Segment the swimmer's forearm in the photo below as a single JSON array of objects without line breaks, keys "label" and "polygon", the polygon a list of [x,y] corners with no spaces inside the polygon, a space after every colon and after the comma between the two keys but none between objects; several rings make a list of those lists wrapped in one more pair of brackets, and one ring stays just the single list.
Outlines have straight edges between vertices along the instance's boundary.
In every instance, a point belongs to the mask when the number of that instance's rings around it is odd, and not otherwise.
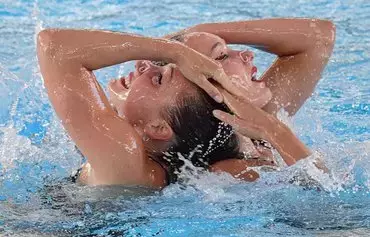
[{"label": "swimmer's forearm", "polygon": [[229,44],[246,44],[280,56],[289,56],[302,53],[312,48],[314,48],[318,41],[328,46],[334,42],[335,32],[335,28],[334,24],[327,20],[309,19],[285,19],[265,19],[235,22],[215,23],[206,23],[195,26],[184,31],[185,32],[193,32],[195,31],[212,33],[217,35],[224,39]]},{"label": "swimmer's forearm", "polygon": [[69,63],[78,64],[83,66],[90,70],[94,70],[114,65],[128,61],[133,60],[145,59],[150,60],[165,60],[172,63],[179,53],[181,47],[178,43],[169,41],[165,39],[156,39],[129,34],[105,31],[91,30],[48,29],[40,32],[38,36],[38,56],[48,56],[52,60],[56,60]]},{"label": "swimmer's forearm", "polygon": [[303,159],[311,155],[311,151],[303,144],[287,126],[280,122],[273,125],[266,136],[266,140],[270,142],[271,144],[279,153],[288,166],[295,164],[299,160]]}]

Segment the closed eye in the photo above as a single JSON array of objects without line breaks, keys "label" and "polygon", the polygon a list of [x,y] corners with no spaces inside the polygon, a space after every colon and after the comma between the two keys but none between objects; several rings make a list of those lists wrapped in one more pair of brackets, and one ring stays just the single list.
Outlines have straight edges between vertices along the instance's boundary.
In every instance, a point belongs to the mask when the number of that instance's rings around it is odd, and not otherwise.
[{"label": "closed eye", "polygon": [[228,55],[226,54],[221,54],[219,57],[215,58],[215,60],[220,61],[222,61],[228,58]]},{"label": "closed eye", "polygon": [[157,66],[164,66],[168,64],[168,62],[162,61],[152,61],[151,63]]}]

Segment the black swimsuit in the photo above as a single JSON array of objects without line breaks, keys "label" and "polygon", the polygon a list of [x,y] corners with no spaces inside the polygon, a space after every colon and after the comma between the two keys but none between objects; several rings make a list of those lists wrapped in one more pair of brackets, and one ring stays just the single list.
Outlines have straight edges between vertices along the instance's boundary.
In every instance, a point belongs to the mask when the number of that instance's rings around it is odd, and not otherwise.
[{"label": "black swimsuit", "polygon": [[[176,183],[178,180],[179,167],[174,167],[170,165],[170,164],[166,166],[158,162],[158,163],[166,172],[166,176],[167,184],[170,185],[168,184]],[[77,183],[82,171],[82,167],[78,168],[75,174],[70,176],[68,180],[69,180],[73,183]],[[238,153],[240,154],[236,157],[232,158],[227,158],[230,159],[244,159],[244,155],[242,153]],[[83,159],[85,159],[85,158],[76,146],[75,147],[76,151],[80,154]],[[219,161],[220,160],[214,160],[213,162],[208,165],[212,165],[215,163]],[[228,159],[224,159],[222,160],[226,160]]]},{"label": "black swimsuit", "polygon": [[82,171],[82,168],[79,168],[74,175],[70,176],[69,178],[72,183],[77,183],[77,182]]}]

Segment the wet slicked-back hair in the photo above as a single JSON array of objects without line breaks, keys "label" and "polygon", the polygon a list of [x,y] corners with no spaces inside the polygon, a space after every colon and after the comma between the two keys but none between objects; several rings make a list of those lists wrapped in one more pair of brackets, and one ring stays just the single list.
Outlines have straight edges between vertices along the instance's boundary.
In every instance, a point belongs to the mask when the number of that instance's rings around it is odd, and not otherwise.
[{"label": "wet slicked-back hair", "polygon": [[[190,161],[196,167],[208,169],[210,165],[222,160],[237,158],[241,158],[239,150],[239,141],[231,126],[223,123],[212,115],[212,111],[217,109],[227,112],[231,112],[225,104],[221,104],[216,102],[201,89],[194,85],[197,91],[194,95],[184,94],[176,99],[176,105],[165,108],[161,113],[171,127],[174,133],[174,141],[165,153],[153,153],[149,154],[153,159],[165,164],[167,168],[169,183],[173,183],[177,181],[181,168],[185,163],[183,159]],[[182,42],[184,41],[184,33],[171,37],[171,40]]]},{"label": "wet slicked-back hair", "polygon": [[181,168],[185,163],[183,159],[189,160],[194,166],[206,169],[211,165],[218,161],[235,158],[239,158],[239,144],[238,139],[231,126],[223,123],[212,115],[212,111],[216,109],[228,112],[230,111],[225,104],[221,104],[216,102],[201,89],[196,88],[197,92],[196,95],[188,95],[178,96],[176,105],[166,108],[162,111],[162,115],[170,125],[174,133],[174,141],[165,153],[151,154],[155,160],[161,160],[168,168],[169,182],[172,183],[177,181]]}]

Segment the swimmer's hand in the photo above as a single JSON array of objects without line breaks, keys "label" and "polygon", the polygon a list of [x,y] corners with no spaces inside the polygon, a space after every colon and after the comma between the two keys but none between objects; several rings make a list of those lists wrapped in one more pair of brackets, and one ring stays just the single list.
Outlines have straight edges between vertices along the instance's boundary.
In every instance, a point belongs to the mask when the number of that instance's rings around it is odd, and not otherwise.
[{"label": "swimmer's hand", "polygon": [[235,85],[233,84],[224,71],[220,63],[184,45],[178,53],[176,58],[175,63],[179,68],[186,78],[194,83],[205,91],[209,95],[213,98],[219,103],[223,102],[223,97],[219,90],[213,85],[210,79],[217,82],[225,89],[232,93],[237,95],[241,95],[241,93]]},{"label": "swimmer's hand", "polygon": [[214,116],[220,120],[230,125],[238,132],[244,136],[255,139],[260,139],[268,141],[280,154],[287,165],[293,165],[299,160],[307,157],[312,153],[305,146],[293,133],[288,127],[272,115],[255,106],[244,98],[235,96],[220,88],[219,89],[224,96],[224,101],[226,104],[234,114],[234,115],[218,110],[213,111]]},{"label": "swimmer's hand", "polygon": [[233,126],[233,128],[239,132],[244,136],[254,139],[262,139],[267,140],[269,133],[274,127],[275,123],[280,123],[275,117],[267,113],[261,109],[255,106],[246,99],[241,97],[234,96],[224,90],[220,89],[224,97],[224,102],[234,114],[233,115],[219,110],[214,110],[213,115],[222,121],[227,123]]}]

